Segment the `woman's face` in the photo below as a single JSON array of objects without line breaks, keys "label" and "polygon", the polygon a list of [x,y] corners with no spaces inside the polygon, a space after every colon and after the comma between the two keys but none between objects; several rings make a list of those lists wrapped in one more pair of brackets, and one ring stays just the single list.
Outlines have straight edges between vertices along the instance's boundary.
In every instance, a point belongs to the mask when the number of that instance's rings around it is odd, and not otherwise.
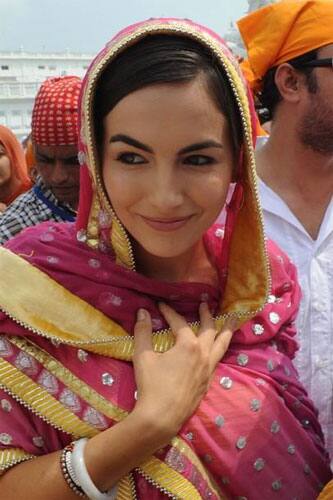
[{"label": "woman's face", "polygon": [[172,258],[185,254],[200,240],[204,232],[214,223],[224,204],[231,179],[234,161],[227,122],[209,95],[206,83],[199,77],[188,83],[160,84],[146,87],[124,97],[104,119],[104,138],[102,164],[104,184],[113,207],[123,225],[145,252],[156,257]]},{"label": "woman's face", "polygon": [[11,166],[10,161],[6,153],[4,146],[0,143],[0,186],[4,185],[10,180],[11,176]]}]

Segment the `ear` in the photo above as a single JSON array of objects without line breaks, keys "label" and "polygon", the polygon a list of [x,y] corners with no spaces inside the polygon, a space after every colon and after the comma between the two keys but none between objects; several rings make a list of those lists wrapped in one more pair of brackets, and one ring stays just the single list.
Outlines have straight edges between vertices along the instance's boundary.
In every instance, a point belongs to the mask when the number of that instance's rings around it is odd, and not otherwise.
[{"label": "ear", "polygon": [[275,75],[275,83],[279,91],[282,98],[286,101],[292,103],[296,103],[300,100],[301,91],[303,87],[304,76],[294,68],[288,63],[282,63],[277,69]]}]

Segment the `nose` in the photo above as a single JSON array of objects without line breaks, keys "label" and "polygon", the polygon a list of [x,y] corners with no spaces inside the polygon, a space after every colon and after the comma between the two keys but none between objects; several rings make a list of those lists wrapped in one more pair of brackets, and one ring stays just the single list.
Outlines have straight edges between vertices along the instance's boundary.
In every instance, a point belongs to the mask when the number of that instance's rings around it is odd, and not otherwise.
[{"label": "nose", "polygon": [[171,168],[157,168],[153,177],[150,190],[150,204],[157,209],[161,214],[169,212],[176,209],[182,205],[184,200],[184,189],[179,175]]},{"label": "nose", "polygon": [[52,170],[52,174],[51,176],[53,185],[60,185],[66,183],[68,179],[68,173],[69,175],[68,168],[70,168],[66,165],[64,163],[61,159],[56,159],[53,165]]}]

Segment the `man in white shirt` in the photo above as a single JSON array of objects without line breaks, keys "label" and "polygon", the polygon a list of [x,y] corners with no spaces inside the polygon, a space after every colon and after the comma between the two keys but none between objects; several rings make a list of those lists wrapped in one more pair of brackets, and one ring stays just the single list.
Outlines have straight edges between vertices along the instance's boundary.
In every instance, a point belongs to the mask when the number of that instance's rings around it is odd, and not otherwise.
[{"label": "man in white shirt", "polygon": [[272,122],[271,135],[257,153],[257,164],[267,235],[278,243],[296,265],[303,293],[303,297],[298,318],[298,337],[300,348],[295,360],[302,381],[317,406],[328,449],[333,459],[333,198],[333,0],[289,0],[270,5],[239,21],[239,27],[247,47],[250,66],[253,72],[253,87],[259,90],[258,97],[263,105],[270,111]]}]

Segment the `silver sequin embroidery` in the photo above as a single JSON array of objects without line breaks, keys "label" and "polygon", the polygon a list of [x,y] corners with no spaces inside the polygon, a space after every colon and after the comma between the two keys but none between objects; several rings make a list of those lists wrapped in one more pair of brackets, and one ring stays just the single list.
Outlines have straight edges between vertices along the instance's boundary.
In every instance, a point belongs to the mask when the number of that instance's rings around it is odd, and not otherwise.
[{"label": "silver sequin embroidery", "polygon": [[265,464],[265,460],[262,458],[257,458],[254,463],[253,465],[255,470],[257,471],[261,471],[264,468]]},{"label": "silver sequin embroidery", "polygon": [[112,386],[114,383],[114,379],[112,375],[110,373],[106,372],[102,374],[102,381],[103,385],[110,386]]},{"label": "silver sequin embroidery", "polygon": [[262,324],[257,323],[252,325],[252,330],[254,334],[258,336],[264,334],[264,328]]},{"label": "silver sequin embroidery", "polygon": [[247,440],[245,436],[240,436],[237,441],[236,444],[237,449],[241,450],[245,448],[247,444]]},{"label": "silver sequin embroidery", "polygon": [[271,322],[271,323],[275,325],[279,323],[280,319],[280,317],[278,313],[272,311],[272,312],[269,313],[269,318]]},{"label": "silver sequin embroidery", "polygon": [[233,383],[232,379],[229,377],[225,376],[220,379],[220,385],[224,388],[226,389],[230,389],[232,387]]},{"label": "silver sequin embroidery", "polygon": [[240,353],[237,357],[237,362],[239,366],[246,366],[248,363],[249,359],[248,355],[244,353]]}]

